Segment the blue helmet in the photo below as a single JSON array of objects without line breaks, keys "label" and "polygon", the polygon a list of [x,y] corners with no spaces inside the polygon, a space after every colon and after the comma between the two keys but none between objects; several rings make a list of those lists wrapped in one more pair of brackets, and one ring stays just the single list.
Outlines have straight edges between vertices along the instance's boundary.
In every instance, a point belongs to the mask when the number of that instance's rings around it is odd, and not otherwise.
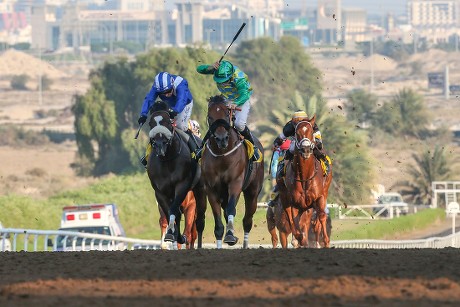
[{"label": "blue helmet", "polygon": [[155,76],[155,86],[156,90],[158,93],[162,93],[170,91],[173,87],[173,79],[171,75],[167,72],[161,72]]}]

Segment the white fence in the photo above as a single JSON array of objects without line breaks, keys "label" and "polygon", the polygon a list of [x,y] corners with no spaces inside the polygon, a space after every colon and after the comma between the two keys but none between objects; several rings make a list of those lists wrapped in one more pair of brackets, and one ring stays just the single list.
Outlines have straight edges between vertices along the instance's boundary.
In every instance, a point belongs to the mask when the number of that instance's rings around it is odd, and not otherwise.
[{"label": "white fence", "polygon": [[67,251],[90,250],[106,250],[161,249],[161,241],[157,240],[146,240],[122,237],[117,237],[105,235],[85,233],[65,231],[49,230],[15,229],[4,228],[0,230],[3,235],[0,239],[0,251],[4,251],[6,246],[10,244],[12,251]]},{"label": "white fence", "polygon": [[[102,250],[106,251],[144,249],[161,249],[161,241],[157,240],[144,240],[132,238],[120,237],[76,232],[22,229],[14,229],[4,228],[0,230],[3,235],[0,239],[0,251],[8,250],[7,245],[11,240],[11,251],[77,251]],[[416,240],[363,240],[331,241],[331,247],[340,248],[386,249],[428,248],[460,247],[460,233],[442,237],[434,237],[426,239]],[[270,244],[251,244],[249,248],[271,248]],[[208,243],[203,245],[204,248],[215,248],[215,244]],[[228,247],[224,244],[224,248],[241,248],[240,244],[233,247]],[[5,238],[9,235],[9,239]]]}]

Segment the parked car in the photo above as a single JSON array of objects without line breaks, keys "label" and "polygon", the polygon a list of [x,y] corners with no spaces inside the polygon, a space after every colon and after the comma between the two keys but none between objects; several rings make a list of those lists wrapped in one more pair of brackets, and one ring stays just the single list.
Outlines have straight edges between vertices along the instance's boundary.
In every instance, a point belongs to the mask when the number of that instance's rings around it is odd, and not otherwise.
[{"label": "parked car", "polygon": [[385,193],[379,196],[377,200],[377,204],[381,206],[374,207],[374,213],[381,212],[379,216],[390,216],[389,210],[393,209],[393,215],[396,215],[398,210],[400,214],[405,215],[409,213],[409,205],[403,201],[401,194],[394,192],[390,193]]},{"label": "parked car", "polygon": [[11,251],[11,243],[9,239],[10,238],[10,234],[8,233],[2,233],[1,230],[3,227],[2,223],[0,221],[0,251]]},{"label": "parked car", "polygon": [[[91,204],[87,205],[71,206],[64,207],[61,220],[61,226],[58,230],[83,233],[104,235],[116,237],[126,237],[125,232],[120,222],[117,208],[115,204]],[[56,251],[69,251],[73,250],[73,241],[75,241],[76,250],[82,250],[85,244],[85,250],[90,250],[91,240],[95,249],[116,249],[121,250],[126,249],[126,243],[117,243],[107,240],[93,239],[60,235],[56,239],[57,244],[54,246],[54,242],[49,240],[48,245],[53,246]]]}]

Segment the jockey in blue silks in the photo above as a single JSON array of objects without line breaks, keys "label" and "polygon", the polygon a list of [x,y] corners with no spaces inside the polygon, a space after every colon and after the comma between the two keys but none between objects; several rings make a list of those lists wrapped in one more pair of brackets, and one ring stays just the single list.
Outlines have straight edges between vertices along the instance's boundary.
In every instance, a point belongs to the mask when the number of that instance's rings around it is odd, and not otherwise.
[{"label": "jockey in blue silks", "polygon": [[[170,74],[167,72],[161,72],[156,75],[153,84],[149,92],[146,96],[144,100],[138,121],[139,125],[143,125],[146,121],[150,109],[158,97],[169,105],[171,118],[175,120],[177,131],[187,143],[192,154],[192,158],[195,158],[198,147],[192,132],[188,128],[188,124],[193,108],[193,98],[189,88],[187,80],[181,76]],[[145,166],[147,165],[148,157],[152,149],[150,142],[146,151],[146,155],[141,159],[141,163]]]}]

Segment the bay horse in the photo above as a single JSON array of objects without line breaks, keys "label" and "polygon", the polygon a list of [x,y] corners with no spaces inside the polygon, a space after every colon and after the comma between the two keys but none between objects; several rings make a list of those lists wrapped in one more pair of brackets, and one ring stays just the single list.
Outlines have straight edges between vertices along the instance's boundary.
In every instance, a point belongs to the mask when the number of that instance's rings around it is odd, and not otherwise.
[{"label": "bay horse", "polygon": [[[313,127],[317,116],[314,116],[310,119],[304,119],[295,122],[295,144],[294,155],[292,161],[286,161],[286,168],[284,177],[279,173],[276,178],[279,189],[280,200],[285,211],[289,218],[291,229],[301,246],[308,247],[308,234],[310,226],[311,217],[314,209],[319,223],[316,233],[316,247],[320,246],[319,242],[320,230],[322,233],[324,247],[329,247],[330,240],[327,233],[326,224],[327,216],[325,211],[328,192],[332,179],[332,166],[327,176],[324,176],[320,162],[314,156],[313,151],[315,144]],[[303,213],[308,213],[308,218],[307,229],[302,229],[300,221]]]},{"label": "bay horse", "polygon": [[[185,244],[187,239],[185,235],[181,235],[180,226],[182,212],[180,207],[186,197],[187,193],[192,189],[196,202],[196,226],[198,234],[198,248],[202,248],[202,237],[205,224],[206,198],[205,188],[198,163],[192,160],[189,148],[185,140],[180,136],[181,132],[174,126],[168,110],[170,110],[166,102],[159,101],[154,103],[151,109],[151,117],[149,123],[150,129],[149,136],[152,147],[152,152],[149,157],[147,167],[147,172],[159,206],[168,218],[168,225],[164,240],[168,242],[176,242],[179,244]],[[197,138],[200,144],[202,139]]]},{"label": "bay horse", "polygon": [[[186,238],[186,249],[194,249],[194,244],[197,238],[196,217],[196,201],[193,192],[189,191],[186,197],[180,206],[181,212],[183,212],[185,219],[184,235]],[[160,215],[159,221],[161,232],[161,249],[167,249],[168,247],[165,243],[164,239],[166,234],[168,224],[168,220],[166,215],[163,211],[160,206],[158,207]],[[178,249],[181,249],[181,244],[178,244]]]},{"label": "bay horse", "polygon": [[264,176],[263,147],[257,138],[253,137],[257,147],[261,150],[261,161],[255,162],[249,161],[248,152],[240,135],[232,125],[235,107],[227,104],[223,96],[214,96],[209,98],[207,118],[210,129],[205,137],[205,146],[202,153],[201,166],[208,198],[212,209],[215,223],[214,231],[217,248],[222,248],[222,240],[224,233],[224,227],[222,221],[222,210],[223,210],[227,229],[223,242],[231,246],[236,244],[239,239],[235,236],[234,223],[234,218],[236,214],[236,207],[241,193],[243,193],[245,202],[245,211],[243,219],[244,238],[243,243],[243,248],[248,248],[249,242],[249,234],[253,225],[253,216],[257,208],[257,198],[262,188]]}]

